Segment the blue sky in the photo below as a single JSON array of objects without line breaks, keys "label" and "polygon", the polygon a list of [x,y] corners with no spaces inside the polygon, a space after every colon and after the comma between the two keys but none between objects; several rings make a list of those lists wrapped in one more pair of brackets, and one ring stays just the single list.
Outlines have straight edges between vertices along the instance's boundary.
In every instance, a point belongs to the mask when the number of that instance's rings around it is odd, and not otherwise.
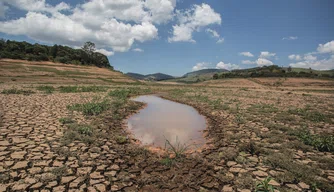
[{"label": "blue sky", "polygon": [[280,66],[309,67],[316,69],[334,69],[334,0],[277,0],[273,1],[263,0],[252,1],[218,0],[197,1],[183,0],[148,0],[144,2],[137,0],[106,0],[102,2],[95,0],[90,1],[48,0],[1,0],[0,5],[0,38],[48,44],[64,44],[74,47],[81,46],[87,39],[95,42],[99,51],[108,54],[110,62],[115,68],[124,72],[134,72],[146,74],[160,72],[178,76],[190,71],[206,68],[219,68],[234,69],[276,64]]}]

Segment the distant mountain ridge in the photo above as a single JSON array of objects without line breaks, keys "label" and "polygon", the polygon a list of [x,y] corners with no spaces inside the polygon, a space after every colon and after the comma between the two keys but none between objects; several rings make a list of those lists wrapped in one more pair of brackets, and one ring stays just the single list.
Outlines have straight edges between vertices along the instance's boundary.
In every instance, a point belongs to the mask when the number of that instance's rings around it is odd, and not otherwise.
[{"label": "distant mountain ridge", "polygon": [[223,69],[204,69],[200,70],[187,73],[181,77],[184,78],[194,76],[198,76],[207,74],[211,74],[213,75],[215,73],[226,72],[229,70]]},{"label": "distant mountain ridge", "polygon": [[145,75],[137,73],[126,73],[125,75],[129,76],[135,79],[142,80],[153,81],[157,81],[173,79],[176,77],[170,75],[161,73],[157,73]]}]

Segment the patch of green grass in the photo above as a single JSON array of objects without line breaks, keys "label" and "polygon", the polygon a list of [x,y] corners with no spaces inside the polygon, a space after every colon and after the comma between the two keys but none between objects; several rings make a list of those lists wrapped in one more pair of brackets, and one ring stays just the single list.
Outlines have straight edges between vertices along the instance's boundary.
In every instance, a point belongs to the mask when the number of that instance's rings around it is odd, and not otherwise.
[{"label": "patch of green grass", "polygon": [[35,93],[34,91],[30,90],[22,90],[14,88],[10,89],[6,89],[1,92],[3,94],[18,94],[29,95]]},{"label": "patch of green grass", "polygon": [[169,167],[173,165],[174,161],[172,158],[166,157],[164,158],[160,161],[161,163],[162,164]]},{"label": "patch of green grass", "polygon": [[97,145],[99,144],[98,139],[103,135],[101,135],[95,131],[94,130],[91,126],[84,124],[77,124],[73,123],[75,124],[67,124],[68,128],[65,132],[62,139],[62,143],[63,145],[67,145],[73,142],[74,141],[80,141],[87,144],[93,144],[93,143]]},{"label": "patch of green grass", "polygon": [[252,106],[247,109],[247,110],[253,114],[264,114],[273,113],[278,111],[278,107],[277,109],[275,106],[267,104],[259,103],[261,104],[256,104],[250,105]]},{"label": "patch of green grass", "polygon": [[75,104],[67,106],[67,107],[69,110],[78,111],[82,112],[84,115],[89,116],[93,116],[98,115],[107,110],[110,108],[110,103],[106,101],[101,101],[103,102],[92,102],[81,104]]},{"label": "patch of green grass", "polygon": [[60,118],[59,121],[60,123],[65,124],[70,124],[76,122],[74,120],[68,117],[63,117],[65,118]]},{"label": "patch of green grass", "polygon": [[138,95],[147,94],[153,93],[152,92],[152,90],[148,88],[144,89],[143,89],[139,87],[132,87],[128,88],[125,88],[113,90],[109,92],[109,96],[114,97],[118,99],[127,99],[129,97]]},{"label": "patch of green grass", "polygon": [[45,86],[41,85],[43,86],[39,86],[38,85],[37,90],[42,91],[45,93],[50,94],[54,92],[55,90],[56,89],[52,86]]},{"label": "patch of green grass", "polygon": [[289,179],[293,179],[288,182],[296,181],[295,182],[303,181],[310,184],[313,183],[316,178],[320,173],[320,171],[316,168],[307,166],[303,164],[297,163],[295,160],[294,162],[292,154],[290,151],[286,150],[287,151],[273,153],[267,156],[265,163],[273,167],[274,168],[280,168],[286,170],[286,171],[291,173],[292,178]]},{"label": "patch of green grass", "polygon": [[325,152],[334,152],[334,135],[326,134],[312,134],[307,130],[302,130],[298,132],[297,132],[296,136],[300,138],[300,140],[306,144],[312,146],[317,150]]},{"label": "patch of green grass", "polygon": [[116,142],[119,144],[124,144],[128,142],[128,141],[127,137],[123,136],[117,136],[116,138]]},{"label": "patch of green grass", "polygon": [[317,111],[310,110],[309,107],[304,107],[306,108],[291,108],[287,111],[291,114],[297,115],[301,117],[306,120],[309,120],[315,122],[324,122],[331,123],[331,117],[328,115],[326,115]]},{"label": "patch of green grass", "polygon": [[101,86],[62,86],[58,88],[61,93],[69,93],[86,92],[105,92],[107,89],[107,87]]}]

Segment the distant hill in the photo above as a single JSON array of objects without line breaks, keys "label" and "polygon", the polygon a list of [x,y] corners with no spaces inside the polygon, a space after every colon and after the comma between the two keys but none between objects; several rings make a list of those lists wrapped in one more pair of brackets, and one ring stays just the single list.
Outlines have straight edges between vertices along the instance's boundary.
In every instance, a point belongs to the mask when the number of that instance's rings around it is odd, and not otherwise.
[{"label": "distant hill", "polygon": [[136,73],[128,73],[124,74],[138,80],[144,80],[145,79],[145,75],[140,74]]},{"label": "distant hill", "polygon": [[216,73],[225,72],[229,71],[225,69],[203,69],[201,70],[190,72],[182,76],[182,78],[190,77],[194,76],[207,75],[209,74],[212,75]]},{"label": "distant hill", "polygon": [[187,73],[181,77],[173,79],[168,80],[168,81],[177,82],[188,83],[192,83],[196,82],[209,80],[212,79],[213,75],[216,74],[227,72],[229,71],[225,69],[203,69],[201,70],[195,71]]},{"label": "distant hill", "polygon": [[125,74],[135,79],[142,80],[153,81],[157,81],[173,79],[176,77],[173,77],[173,76],[161,73],[157,73],[145,75],[140,74],[136,73],[127,73]]}]

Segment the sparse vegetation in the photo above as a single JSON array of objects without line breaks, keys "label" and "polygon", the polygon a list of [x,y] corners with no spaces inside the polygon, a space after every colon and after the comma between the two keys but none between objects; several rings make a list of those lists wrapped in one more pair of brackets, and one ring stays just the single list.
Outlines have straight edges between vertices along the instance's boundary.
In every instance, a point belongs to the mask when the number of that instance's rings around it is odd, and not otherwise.
[{"label": "sparse vegetation", "polygon": [[6,89],[1,92],[3,94],[20,94],[27,95],[34,94],[35,92],[31,90],[24,90],[13,88],[11,89]]},{"label": "sparse vegetation", "polygon": [[59,121],[60,123],[65,124],[70,124],[75,122],[72,118],[66,117],[62,118],[60,118]]},{"label": "sparse vegetation", "polygon": [[47,94],[50,94],[54,92],[55,90],[56,89],[52,86],[47,86],[43,85],[45,86],[38,86],[37,89],[38,90],[43,92]]},{"label": "sparse vegetation", "polygon": [[60,92],[65,93],[70,93],[87,92],[105,92],[107,89],[107,87],[99,86],[63,86],[59,87]]},{"label": "sparse vegetation", "polygon": [[98,102],[92,102],[81,104],[76,104],[68,106],[66,107],[70,110],[79,111],[83,113],[84,115],[91,116],[99,115],[100,114],[106,110],[108,110],[110,107],[111,106],[109,102],[105,100],[106,101]]}]

